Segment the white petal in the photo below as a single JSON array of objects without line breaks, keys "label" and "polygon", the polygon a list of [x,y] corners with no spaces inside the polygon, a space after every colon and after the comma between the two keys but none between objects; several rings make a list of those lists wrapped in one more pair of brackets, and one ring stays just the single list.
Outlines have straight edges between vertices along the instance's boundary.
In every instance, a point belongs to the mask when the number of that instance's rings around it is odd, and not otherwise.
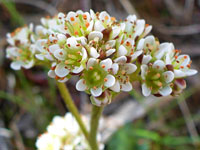
[{"label": "white petal", "polygon": [[101,32],[97,31],[95,31],[91,32],[88,36],[88,39],[89,41],[95,39],[93,38],[98,37],[101,41],[103,37],[103,34]]},{"label": "white petal", "polygon": [[84,79],[80,79],[76,84],[76,89],[79,91],[85,91],[87,88],[86,84],[84,82],[86,81]]},{"label": "white petal", "polygon": [[49,70],[48,72],[48,76],[52,78],[55,78],[56,76],[55,71],[53,70]]},{"label": "white petal", "polygon": [[171,71],[167,71],[163,73],[165,80],[166,83],[169,83],[173,81],[174,77],[174,73]]},{"label": "white petal", "polygon": [[95,31],[99,31],[102,32],[105,28],[100,21],[96,21],[94,25],[94,29]]},{"label": "white petal", "polygon": [[142,64],[148,64],[151,59],[152,59],[151,55],[144,55],[142,60]]},{"label": "white petal", "polygon": [[[110,22],[110,16],[106,11],[102,11],[99,15],[99,18],[100,20],[106,22],[104,21],[109,22]],[[107,18],[107,19],[106,20],[106,18]]]},{"label": "white petal", "polygon": [[171,64],[172,62],[172,58],[171,60],[170,55],[171,54],[167,53],[165,59],[165,63],[167,64]]},{"label": "white petal", "polygon": [[115,62],[112,66],[112,71],[114,75],[117,74],[117,73],[119,69],[119,65],[116,63]]},{"label": "white petal", "polygon": [[101,55],[98,53],[97,54],[97,50],[93,47],[90,48],[90,53],[91,57],[96,58],[97,58]]},{"label": "white petal", "polygon": [[78,44],[75,37],[71,37],[67,39],[67,44],[70,45],[70,48],[74,48],[77,49],[78,48],[77,45]]},{"label": "white petal", "polygon": [[139,50],[135,52],[133,53],[135,54],[131,55],[131,59],[133,60],[137,59],[137,57],[141,55],[143,52],[142,50]]},{"label": "white petal", "polygon": [[198,71],[194,69],[187,69],[185,72],[186,76],[190,76],[194,75],[198,73]]},{"label": "white petal", "polygon": [[177,60],[181,62],[181,64],[180,65],[185,67],[186,66],[190,63],[190,56],[188,55],[179,55],[177,59]]},{"label": "white petal", "polygon": [[126,63],[127,59],[126,56],[122,56],[117,58],[114,60],[114,62],[119,63]]},{"label": "white petal", "polygon": [[143,95],[147,97],[148,96],[152,93],[151,92],[150,87],[149,89],[145,83],[143,83],[142,86],[142,91]]},{"label": "white petal", "polygon": [[142,65],[141,66],[141,76],[144,81],[145,79],[145,77],[147,73],[148,67],[148,66],[144,64]]},{"label": "white petal", "polygon": [[35,57],[40,60],[44,60],[44,55],[42,54],[35,54]]},{"label": "white petal", "polygon": [[179,78],[184,77],[187,75],[181,70],[176,70],[175,68],[174,73],[175,78]]},{"label": "white petal", "polygon": [[87,69],[88,69],[92,66],[97,63],[97,60],[94,58],[90,58],[87,63]]},{"label": "white petal", "polygon": [[116,50],[117,49],[110,49],[106,51],[106,55],[107,57],[113,54]]},{"label": "white petal", "polygon": [[87,59],[87,52],[85,48],[83,46],[82,51],[82,61],[86,59]]},{"label": "white petal", "polygon": [[60,49],[59,45],[58,44],[54,44],[54,45],[49,46],[49,50],[52,54],[53,53],[57,50]]},{"label": "white petal", "polygon": [[55,59],[48,53],[44,55],[45,58],[52,61]]},{"label": "white petal", "polygon": [[100,87],[96,89],[91,88],[90,91],[93,96],[96,97],[100,96],[102,93],[102,88]]},{"label": "white petal", "polygon": [[111,87],[109,88],[115,92],[120,92],[120,84],[118,80],[116,80],[115,84]]},{"label": "white petal", "polygon": [[151,32],[152,28],[152,26],[150,24],[149,26],[145,28],[145,30],[143,34],[143,36],[145,36]]},{"label": "white petal", "polygon": [[44,48],[43,48],[47,41],[46,39],[43,39],[36,41],[36,49],[41,52],[45,51],[44,50]]},{"label": "white petal", "polygon": [[28,63],[24,64],[23,65],[24,68],[27,69],[31,69],[29,68],[33,67],[34,63],[34,60],[29,61]]},{"label": "white petal", "polygon": [[159,89],[159,93],[163,96],[167,96],[171,94],[172,92],[172,90],[170,86],[167,86],[165,87],[160,90]]},{"label": "white petal", "polygon": [[79,67],[75,66],[75,67],[72,71],[73,73],[77,73],[76,74],[81,72],[84,68],[82,65]]},{"label": "white petal", "polygon": [[108,41],[107,41],[105,45],[109,45],[111,48],[115,46],[116,40],[110,40]]},{"label": "white petal", "polygon": [[96,15],[92,9],[90,9],[90,14],[92,19],[95,20],[96,19]]},{"label": "white petal", "polygon": [[136,24],[134,37],[135,37],[139,36],[143,33],[145,25],[145,21],[143,20],[137,20]]},{"label": "white petal", "polygon": [[159,50],[155,55],[155,56],[157,59],[161,59],[164,55],[165,53],[170,51],[171,47],[170,43],[166,43],[168,42],[164,43],[163,43],[159,45]]},{"label": "white petal", "polygon": [[127,19],[129,22],[133,22],[134,23],[137,19],[136,15],[129,15],[127,18]]},{"label": "white petal", "polygon": [[129,82],[125,83],[127,84],[121,84],[121,90],[127,92],[131,91],[132,89],[132,84]]},{"label": "white petal", "polygon": [[65,64],[63,63],[61,63],[57,65],[55,69],[55,71],[56,75],[60,77],[64,77],[69,74],[69,70],[65,68]]},{"label": "white petal", "polygon": [[148,36],[145,38],[145,42],[144,45],[147,46],[146,44],[154,45],[155,44],[155,40],[154,36],[150,35],[152,36]]},{"label": "white petal", "polygon": [[163,70],[165,66],[165,63],[161,60],[156,60],[153,65],[153,68],[160,70]]},{"label": "white petal", "polygon": [[112,60],[109,58],[106,59],[100,62],[100,66],[104,66],[104,70],[106,70],[106,71],[112,67]]},{"label": "white petal", "polygon": [[111,39],[113,39],[118,36],[121,30],[120,31],[120,27],[113,27],[112,31],[112,35]]},{"label": "white petal", "polygon": [[127,74],[130,74],[136,71],[137,67],[136,65],[131,63],[128,63],[124,65],[125,69]]},{"label": "white petal", "polygon": [[137,45],[137,50],[142,50],[144,46],[144,43],[145,39],[141,38],[143,39],[140,39]]},{"label": "white petal", "polygon": [[10,66],[11,66],[12,69],[16,70],[20,70],[23,63],[20,61],[15,61],[13,62],[12,62]]},{"label": "white petal", "polygon": [[91,20],[87,29],[87,31],[90,31],[91,32],[93,28],[94,24],[94,22],[95,21]]},{"label": "white petal", "polygon": [[107,75],[106,77],[107,81],[103,84],[107,87],[112,87],[115,83],[115,77],[112,75]]},{"label": "white petal", "polygon": [[59,60],[65,60],[65,55],[66,55],[64,50],[60,49],[57,50],[53,53],[55,57]]},{"label": "white petal", "polygon": [[58,40],[66,40],[66,36],[63,34],[58,34],[57,36]]},{"label": "white petal", "polygon": [[124,56],[128,53],[127,52],[126,48],[122,45],[121,45],[118,50],[118,54],[117,52],[118,56]]},{"label": "white petal", "polygon": [[[67,19],[70,23],[74,23],[72,22],[76,21],[76,15],[78,15],[74,12],[70,11],[70,13],[69,11],[67,15]],[[71,18],[74,18],[74,21],[71,20]]]}]

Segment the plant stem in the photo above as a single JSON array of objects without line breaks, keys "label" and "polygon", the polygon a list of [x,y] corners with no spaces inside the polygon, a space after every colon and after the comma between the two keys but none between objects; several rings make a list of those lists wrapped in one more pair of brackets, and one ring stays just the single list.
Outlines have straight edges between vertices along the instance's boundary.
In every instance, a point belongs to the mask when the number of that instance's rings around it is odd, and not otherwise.
[{"label": "plant stem", "polygon": [[74,103],[68,90],[64,83],[57,82],[57,85],[63,99],[64,99],[65,103],[69,110],[75,118],[80,127],[80,128],[84,135],[87,140],[89,141],[89,137],[88,132],[84,124],[78,111],[77,108]]},{"label": "plant stem", "polygon": [[99,107],[98,107],[94,105],[93,104],[92,111],[90,125],[90,132],[89,141],[92,148],[92,150],[97,150],[99,149],[97,141],[97,134],[99,122],[99,120],[101,116],[103,110],[103,106]]}]

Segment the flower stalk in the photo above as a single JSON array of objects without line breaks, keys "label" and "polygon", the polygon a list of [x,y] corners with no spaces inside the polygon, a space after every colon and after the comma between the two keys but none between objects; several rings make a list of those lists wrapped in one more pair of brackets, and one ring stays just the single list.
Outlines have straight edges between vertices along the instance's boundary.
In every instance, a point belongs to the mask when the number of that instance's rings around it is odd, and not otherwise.
[{"label": "flower stalk", "polygon": [[68,90],[64,83],[56,82],[61,95],[64,100],[65,103],[71,113],[72,113],[80,127],[80,128],[84,135],[87,140],[89,140],[89,137],[88,132],[84,124],[78,111],[74,103]]},{"label": "flower stalk", "polygon": [[92,150],[99,150],[98,144],[97,141],[97,134],[99,122],[99,120],[103,111],[104,106],[103,108],[103,106],[99,107],[94,105],[92,107],[92,111],[90,124],[90,128],[89,141],[92,148]]}]

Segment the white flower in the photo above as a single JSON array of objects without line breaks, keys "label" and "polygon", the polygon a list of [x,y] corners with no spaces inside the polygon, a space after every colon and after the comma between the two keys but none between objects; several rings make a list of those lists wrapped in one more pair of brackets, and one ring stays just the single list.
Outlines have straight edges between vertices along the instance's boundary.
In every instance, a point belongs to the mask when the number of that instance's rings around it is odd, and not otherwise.
[{"label": "white flower", "polygon": [[83,75],[76,85],[76,89],[79,91],[83,91],[88,90],[92,95],[92,96],[96,97],[100,96],[105,89],[113,86],[115,82],[115,78],[113,75],[109,74],[109,72],[112,66],[112,60],[109,58],[106,59],[99,62],[98,60],[94,58],[90,58],[87,63],[86,70],[84,70]]},{"label": "white flower", "polygon": [[118,63],[114,63],[112,66],[112,69],[113,73],[116,77],[116,81],[115,83],[110,89],[116,92],[120,92],[120,90],[123,91],[127,92],[132,90],[132,85],[130,81],[130,74],[134,73],[136,71],[137,67],[135,64],[122,62],[119,61],[119,65]]},{"label": "white flower", "polygon": [[145,64],[141,65],[141,77],[143,81],[142,82],[142,92],[144,96],[148,96],[151,94],[155,94],[155,95],[159,94],[163,96],[167,96],[171,94],[172,93],[172,89],[170,86],[170,82],[171,84],[174,79],[174,74],[172,71],[168,71],[164,62],[160,60],[156,60],[153,64],[154,65],[149,65],[149,66]]},{"label": "white flower", "polygon": [[[52,123],[47,127],[47,132],[39,136],[36,142],[36,146],[38,150],[76,150],[74,149],[81,150],[90,150],[90,148],[77,123],[75,119],[72,115],[71,113],[65,113],[67,114],[63,117],[59,116],[55,116],[53,119]],[[82,115],[82,119],[87,126],[89,126],[89,120],[87,117],[83,116]],[[100,140],[101,139],[98,139],[99,145],[102,149],[100,150],[102,150],[104,146],[103,145]],[[97,135],[100,136],[100,134]]]},{"label": "white flower", "polygon": [[22,67],[26,69],[29,69],[34,66],[35,61],[34,57],[35,51],[35,46],[33,43],[35,40],[33,36],[34,36],[32,32],[33,25],[31,23],[29,27],[24,26],[26,27],[16,29],[13,33],[8,33],[7,36],[7,40],[10,45],[10,46],[7,47],[6,52],[6,57],[12,59],[11,68],[15,70],[20,70],[21,68]]},{"label": "white flower", "polygon": [[55,137],[48,133],[46,133],[42,134],[41,136],[39,136],[37,141],[36,142],[36,146],[38,150],[60,150],[61,144],[61,140],[57,137]]},{"label": "white flower", "polygon": [[174,68],[175,79],[176,78],[183,78],[183,77],[195,75],[197,72],[198,71],[194,69],[190,69],[191,65],[191,63],[190,56],[188,55],[181,55],[177,56],[175,61],[172,64]]}]

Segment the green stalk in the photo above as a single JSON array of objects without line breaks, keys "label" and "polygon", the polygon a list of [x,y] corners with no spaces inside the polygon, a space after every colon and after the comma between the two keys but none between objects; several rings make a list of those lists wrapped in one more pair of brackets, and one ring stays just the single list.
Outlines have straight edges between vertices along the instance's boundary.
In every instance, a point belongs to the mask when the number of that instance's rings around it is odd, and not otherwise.
[{"label": "green stalk", "polygon": [[97,132],[98,130],[99,120],[103,111],[103,106],[99,107],[98,107],[94,105],[93,104],[92,111],[90,125],[90,133],[89,140],[92,150],[99,150],[99,147],[97,141]]},{"label": "green stalk", "polygon": [[62,97],[63,98],[65,103],[69,110],[75,118],[80,127],[80,128],[84,135],[87,140],[89,141],[89,137],[88,132],[84,124],[78,111],[77,108],[74,103],[68,90],[64,83],[57,82],[57,85]]}]

